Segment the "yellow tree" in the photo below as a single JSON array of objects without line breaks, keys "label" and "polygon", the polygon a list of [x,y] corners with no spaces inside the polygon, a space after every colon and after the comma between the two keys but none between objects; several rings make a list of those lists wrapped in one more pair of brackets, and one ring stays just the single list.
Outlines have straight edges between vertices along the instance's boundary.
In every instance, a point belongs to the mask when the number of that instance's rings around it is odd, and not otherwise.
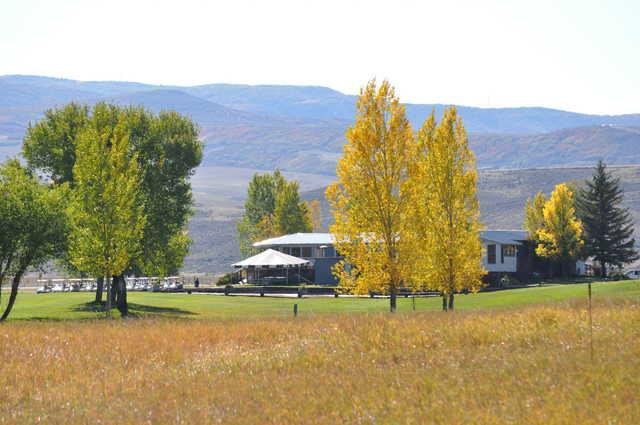
[{"label": "yellow tree", "polygon": [[544,215],[543,213],[544,207],[547,201],[547,197],[542,192],[538,192],[533,199],[528,199],[525,208],[525,215],[524,226],[528,233],[529,239],[534,241],[537,240],[537,234],[544,226]]},{"label": "yellow tree", "polygon": [[411,231],[406,235],[414,240],[415,266],[413,270],[415,284],[441,291],[443,295],[443,310],[454,309],[454,293],[464,290],[478,290],[482,285],[482,277],[486,273],[482,266],[482,248],[480,239],[479,204],[476,193],[477,173],[474,156],[468,145],[467,135],[462,120],[457,114],[456,109],[452,107],[445,110],[442,120],[438,126],[432,113],[417,135],[418,152],[416,164],[411,170],[411,187],[414,196]]},{"label": "yellow tree", "polygon": [[315,232],[321,232],[323,227],[322,224],[321,205],[319,199],[314,199],[307,203],[307,208],[312,229]]},{"label": "yellow tree", "polygon": [[327,198],[331,206],[335,221],[330,230],[335,235],[337,248],[344,258],[334,270],[342,288],[358,293],[366,293],[370,291],[382,291],[390,295],[390,308],[393,313],[396,309],[396,298],[398,289],[409,275],[410,267],[407,254],[410,240],[400,236],[405,233],[408,212],[411,208],[410,197],[406,187],[409,166],[415,157],[415,144],[410,124],[405,115],[405,108],[400,103],[389,83],[385,81],[378,88],[374,79],[362,89],[357,104],[356,122],[347,132],[343,155],[337,166],[338,181],[327,188]]},{"label": "yellow tree", "polygon": [[[107,285],[107,314],[111,313],[111,276],[122,274],[130,263],[140,252],[144,227],[146,220],[141,202],[140,175],[136,157],[130,155],[129,142],[126,128],[121,122],[112,132],[108,127],[100,131],[94,128],[89,129],[81,134],[77,143],[75,164],[73,170],[75,185],[73,192],[73,200],[68,209],[71,231],[69,242],[69,253],[72,264],[82,271],[103,277]],[[121,311],[123,315],[127,315],[126,302]]]},{"label": "yellow tree", "polygon": [[576,217],[573,194],[566,184],[560,184],[555,187],[550,198],[545,204],[543,211],[544,221],[543,227],[537,233],[538,245],[535,252],[540,256],[560,262],[563,278],[568,276],[568,264],[579,256],[584,244],[582,237],[583,230],[581,221]]}]

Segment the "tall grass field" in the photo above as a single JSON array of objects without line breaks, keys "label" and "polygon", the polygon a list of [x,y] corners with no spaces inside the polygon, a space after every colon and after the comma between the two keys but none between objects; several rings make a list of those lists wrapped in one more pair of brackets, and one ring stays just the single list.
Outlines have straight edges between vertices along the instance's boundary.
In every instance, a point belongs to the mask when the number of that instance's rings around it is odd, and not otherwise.
[{"label": "tall grass field", "polygon": [[[593,358],[590,349],[590,332],[585,298],[511,308],[461,310],[454,313],[406,310],[394,315],[384,312],[332,313],[286,317],[256,316],[198,320],[148,315],[137,319],[99,319],[44,321],[15,320],[0,326],[0,423],[92,423],[115,424],[139,423],[336,424],[640,424],[640,302],[637,297],[606,296],[595,297],[593,312]],[[260,299],[243,299],[247,304]]]}]

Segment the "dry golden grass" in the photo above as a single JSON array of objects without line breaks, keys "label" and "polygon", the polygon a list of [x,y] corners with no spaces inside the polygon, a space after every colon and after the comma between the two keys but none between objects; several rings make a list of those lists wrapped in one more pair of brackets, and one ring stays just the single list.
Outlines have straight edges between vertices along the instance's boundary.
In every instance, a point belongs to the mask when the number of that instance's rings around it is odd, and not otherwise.
[{"label": "dry golden grass", "polygon": [[11,323],[0,327],[0,423],[182,423],[299,424],[303,423],[516,424],[640,424],[640,304],[623,300],[599,304],[594,311],[595,359],[590,362],[587,315],[582,302],[499,312],[336,315],[311,318],[232,321],[140,320],[108,320],[58,323]]}]

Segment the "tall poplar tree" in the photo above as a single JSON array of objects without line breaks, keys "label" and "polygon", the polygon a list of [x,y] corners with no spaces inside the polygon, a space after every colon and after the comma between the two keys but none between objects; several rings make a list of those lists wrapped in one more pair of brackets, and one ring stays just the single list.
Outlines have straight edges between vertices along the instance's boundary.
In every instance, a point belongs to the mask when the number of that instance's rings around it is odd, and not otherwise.
[{"label": "tall poplar tree", "polygon": [[578,215],[584,226],[585,254],[592,256],[600,265],[601,276],[607,276],[609,266],[620,267],[639,258],[635,245],[635,239],[633,238],[634,224],[628,209],[621,206],[624,196],[619,179],[614,177],[607,170],[604,161],[599,161],[592,177],[578,193],[576,201]]},{"label": "tall poplar tree", "polygon": [[538,243],[536,254],[560,263],[563,277],[568,277],[568,265],[581,255],[584,242],[582,238],[583,231],[581,221],[576,217],[573,194],[566,184],[558,184],[543,208],[544,224],[537,234]]},{"label": "tall poplar tree", "polygon": [[417,135],[418,152],[416,165],[411,168],[411,185],[414,198],[411,211],[412,225],[406,237],[414,239],[414,249],[417,256],[414,269],[415,279],[423,285],[443,292],[443,310],[452,310],[454,306],[454,293],[467,289],[476,290],[482,286],[482,277],[486,273],[482,266],[482,249],[480,237],[481,226],[479,221],[480,213],[477,195],[477,173],[474,156],[468,145],[467,135],[461,118],[453,106],[445,110],[441,122],[437,126],[433,113],[426,121]]},{"label": "tall poplar tree", "polygon": [[[141,178],[136,156],[130,153],[128,132],[124,123],[120,123],[113,131],[107,127],[100,132],[94,128],[88,128],[79,137],[77,143],[77,156],[73,170],[75,188],[72,195],[73,199],[68,208],[71,230],[69,245],[69,253],[72,264],[80,270],[103,278],[107,285],[107,315],[111,312],[111,278],[121,274],[141,252],[144,229],[146,219],[140,187]],[[122,315],[127,315],[126,298],[119,298],[118,307]]]},{"label": "tall poplar tree", "polygon": [[405,114],[405,108],[400,103],[391,85],[385,80],[379,87],[373,79],[362,89],[357,104],[356,123],[346,132],[347,143],[337,166],[338,181],[328,187],[326,195],[332,209],[335,221],[330,230],[335,235],[337,249],[344,258],[334,269],[342,287],[358,293],[381,290],[390,295],[390,311],[395,312],[397,291],[410,275],[411,266],[408,255],[410,239],[401,237],[406,231],[408,211],[412,208],[410,192],[407,186],[408,170],[415,157],[415,143],[410,124]]}]

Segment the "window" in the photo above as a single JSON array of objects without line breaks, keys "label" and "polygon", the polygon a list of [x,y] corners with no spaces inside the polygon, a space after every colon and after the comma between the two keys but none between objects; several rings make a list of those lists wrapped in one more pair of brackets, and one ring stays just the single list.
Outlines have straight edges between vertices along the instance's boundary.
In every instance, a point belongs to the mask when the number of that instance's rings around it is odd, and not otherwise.
[{"label": "window", "polygon": [[286,254],[290,254],[290,248],[288,247],[282,247],[281,249],[281,253],[282,252]]},{"label": "window", "polygon": [[293,247],[292,246],[290,255],[297,257],[299,257],[301,256],[301,252],[300,247]]},{"label": "window", "polygon": [[516,246],[514,245],[502,245],[503,256],[506,257],[515,257],[516,255]]},{"label": "window", "polygon": [[491,245],[487,245],[487,260],[488,264],[496,264],[496,245],[494,244],[489,244]]},{"label": "window", "polygon": [[309,258],[312,257],[311,252],[311,247],[302,247],[301,250],[301,257],[305,258]]}]

